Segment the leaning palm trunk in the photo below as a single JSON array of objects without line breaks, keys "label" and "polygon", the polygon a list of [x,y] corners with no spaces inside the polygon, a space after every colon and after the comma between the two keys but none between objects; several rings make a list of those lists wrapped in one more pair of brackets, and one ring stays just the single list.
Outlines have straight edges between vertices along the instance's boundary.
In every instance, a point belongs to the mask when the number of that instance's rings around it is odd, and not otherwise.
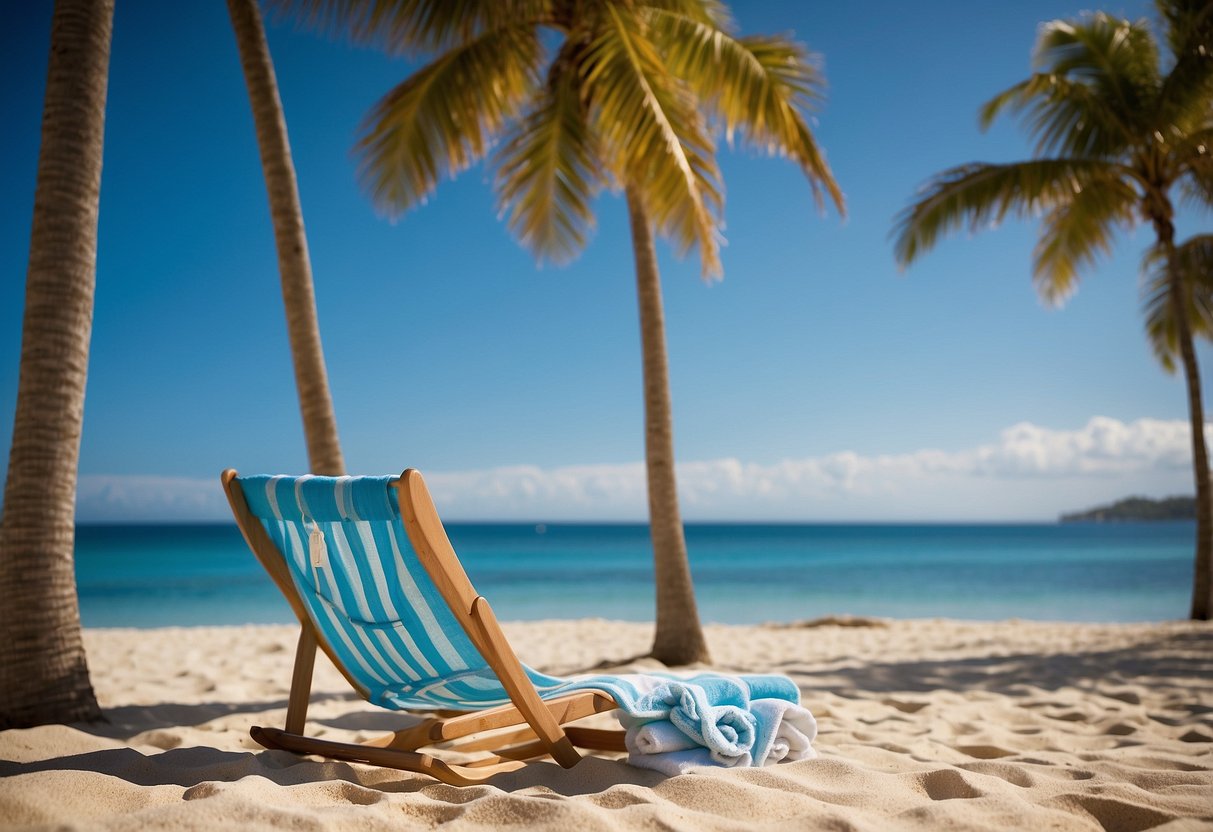
[{"label": "leaning palm trunk", "polygon": [[1213,572],[1210,567],[1213,556],[1213,508],[1211,502],[1210,474],[1206,441],[1204,434],[1204,422],[1200,380],[1192,336],[1186,320],[1181,316],[1177,316],[1179,323],[1179,340],[1187,387],[1192,441],[1196,504],[1196,543],[1193,592],[1189,617],[1198,620],[1210,620],[1213,603]]},{"label": "leaning palm trunk", "polygon": [[1205,437],[1202,392],[1190,321],[1188,317],[1187,287],[1180,278],[1175,263],[1174,229],[1168,221],[1158,234],[1166,252],[1170,286],[1170,299],[1176,325],[1177,339],[1185,376],[1188,396],[1196,500],[1196,543],[1193,591],[1189,618],[1209,621],[1213,602],[1213,574],[1210,569],[1213,558],[1213,509],[1207,446]]},{"label": "leaning palm trunk", "polygon": [[255,0],[227,0],[250,99],[272,215],[289,338],[311,472],[339,476],[344,470],[320,336],[309,256],[297,186],[283,112],[260,13]]},{"label": "leaning palm trunk", "polygon": [[656,594],[656,627],[652,656],[667,664],[680,665],[710,659],[698,616],[677,495],[673,441],[673,426],[660,280],[650,225],[643,203],[635,191],[629,187],[627,195],[635,258],[641,334],[644,389],[646,465],[651,537],[654,550]]},{"label": "leaning palm trunk", "polygon": [[113,0],[59,0],[55,3],[26,287],[18,393],[0,536],[0,729],[100,718],[83,648],[73,562],[75,496],[95,289],[98,214],[108,70],[113,14]]}]

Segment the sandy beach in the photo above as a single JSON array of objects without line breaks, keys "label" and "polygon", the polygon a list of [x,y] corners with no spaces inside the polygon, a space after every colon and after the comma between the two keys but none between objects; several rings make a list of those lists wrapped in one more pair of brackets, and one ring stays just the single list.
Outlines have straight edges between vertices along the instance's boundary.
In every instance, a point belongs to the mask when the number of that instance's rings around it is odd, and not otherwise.
[{"label": "sandy beach", "polygon": [[[1213,829],[1213,626],[1205,624],[1072,624],[858,619],[756,627],[708,627],[715,669],[734,672],[784,672],[794,679],[819,722],[818,759],[759,769],[704,770],[670,779],[603,756],[566,771],[547,761],[498,777],[489,785],[455,788],[415,774],[263,751],[247,737],[251,724],[280,725],[284,717],[295,631],[290,626],[87,630],[86,641],[95,687],[110,722],[97,726],[52,726],[0,733],[0,825],[7,829],[430,829],[762,829],[881,830],[996,829],[1071,830]],[[634,660],[648,646],[648,625],[598,620],[507,623],[507,633],[525,662],[553,673],[660,670],[652,660]],[[308,730],[334,738],[356,741],[408,723],[411,717],[377,709],[353,696],[333,667],[319,659]]]}]

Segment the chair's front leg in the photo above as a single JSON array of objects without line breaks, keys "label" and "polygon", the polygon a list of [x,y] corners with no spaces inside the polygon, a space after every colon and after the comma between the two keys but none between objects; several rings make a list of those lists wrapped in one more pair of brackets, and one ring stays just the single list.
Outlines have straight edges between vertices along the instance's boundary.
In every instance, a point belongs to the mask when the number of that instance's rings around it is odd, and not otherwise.
[{"label": "chair's front leg", "polygon": [[285,725],[286,732],[302,734],[305,725],[309,702],[317,644],[316,632],[309,622],[302,623],[296,652]]}]

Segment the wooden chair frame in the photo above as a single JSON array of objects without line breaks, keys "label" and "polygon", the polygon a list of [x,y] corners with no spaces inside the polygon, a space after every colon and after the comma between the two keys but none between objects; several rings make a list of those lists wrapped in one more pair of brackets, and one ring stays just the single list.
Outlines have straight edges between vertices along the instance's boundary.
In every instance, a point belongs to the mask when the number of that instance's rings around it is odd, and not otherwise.
[{"label": "wooden chair frame", "polygon": [[[579,748],[624,752],[623,731],[563,726],[570,722],[619,707],[613,698],[603,691],[581,691],[543,701],[505,637],[488,601],[475,591],[455,553],[420,473],[409,468],[390,484],[395,488],[405,529],[421,563],[474,646],[480,652],[509,695],[511,703],[481,711],[428,717],[418,724],[362,743],[343,743],[304,735],[316,650],[321,649],[356,690],[365,697],[365,690],[349,673],[332,648],[312,624],[280,551],[247,506],[234,468],[223,471],[222,484],[239,527],[250,548],[290,604],[301,625],[284,729],[254,726],[249,733],[263,747],[421,772],[453,785],[468,785],[525,765],[528,760],[549,755],[567,769],[581,760]],[[489,755],[465,764],[452,763],[421,751],[425,746],[462,739],[448,748],[459,752],[490,751]]]}]

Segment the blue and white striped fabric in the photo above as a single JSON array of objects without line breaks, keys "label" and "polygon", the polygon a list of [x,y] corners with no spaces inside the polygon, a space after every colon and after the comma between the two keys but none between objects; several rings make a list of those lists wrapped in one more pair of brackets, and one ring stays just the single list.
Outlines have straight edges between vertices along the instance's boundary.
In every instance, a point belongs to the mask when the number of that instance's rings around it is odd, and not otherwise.
[{"label": "blue and white striped fabric", "polygon": [[[509,695],[465,633],[419,561],[404,530],[391,477],[250,476],[237,478],[251,513],[260,520],[281,553],[312,622],[370,702],[393,709],[481,709],[509,702]],[[552,695],[566,685],[563,680],[525,669],[541,695]],[[309,550],[309,534],[317,527],[323,535],[325,551],[315,566]]]}]

